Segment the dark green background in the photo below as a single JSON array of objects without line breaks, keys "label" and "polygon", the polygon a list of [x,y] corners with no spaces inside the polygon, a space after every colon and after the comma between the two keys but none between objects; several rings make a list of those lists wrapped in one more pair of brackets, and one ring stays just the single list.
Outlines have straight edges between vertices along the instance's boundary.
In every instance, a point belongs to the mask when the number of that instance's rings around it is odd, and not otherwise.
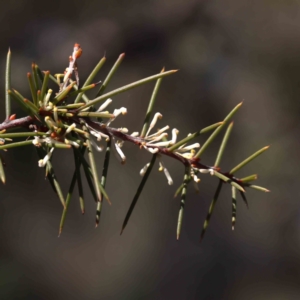
[{"label": "dark green background", "polygon": [[[203,174],[199,196],[191,188],[188,193],[182,233],[179,243],[175,238],[179,199],[174,199],[173,195],[183,176],[184,167],[174,160],[163,159],[174,180],[174,186],[169,187],[163,175],[155,168],[123,235],[119,236],[121,224],[140,180],[139,171],[150,159],[150,155],[130,145],[125,145],[124,150],[127,155],[127,163],[122,167],[113,156],[107,189],[113,203],[111,207],[105,203],[99,229],[94,229],[95,206],[90,196],[86,191],[86,215],[81,217],[77,195],[73,198],[63,234],[57,239],[58,226],[62,209],[61,204],[44,178],[44,171],[37,166],[37,158],[33,147],[11,150],[5,153],[7,184],[1,187],[0,208],[0,299],[264,299],[300,299],[300,212],[299,187],[300,145],[299,141],[300,91],[300,2],[295,0],[281,1],[212,0],[208,1],[177,0],[169,1],[29,1],[12,0],[1,3],[0,17],[0,45],[1,119],[4,119],[4,79],[5,59],[8,47],[12,50],[12,85],[26,97],[30,96],[26,75],[35,60],[43,70],[50,70],[53,74],[62,72],[67,66],[74,42],[81,43],[83,54],[78,62],[81,83],[105,52],[108,60],[98,77],[102,80],[120,53],[126,52],[126,58],[109,86],[109,90],[159,72],[164,65],[168,69],[181,69],[178,73],[163,80],[156,108],[164,117],[158,126],[169,125],[180,130],[180,137],[221,120],[238,103],[244,100],[243,106],[236,116],[233,132],[222,163],[224,170],[229,169],[261,147],[271,144],[271,149],[236,175],[242,176],[259,173],[259,183],[273,191],[267,194],[251,190],[247,192],[250,210],[238,199],[236,231],[231,232],[231,194],[229,185],[223,190],[203,243],[199,244],[200,231],[218,180]],[[140,131],[153,84],[113,97],[112,108],[127,107],[128,114],[117,119],[115,126],[126,126],[131,131]],[[54,159],[54,166],[66,193],[73,170],[72,153],[65,150],[57,150]],[[218,145],[217,141],[203,156],[203,162],[210,165],[214,163]],[[98,154],[99,172],[102,165],[102,155]],[[13,109],[21,116],[22,112],[14,105]],[[201,144],[206,140],[204,136],[198,139]]]}]

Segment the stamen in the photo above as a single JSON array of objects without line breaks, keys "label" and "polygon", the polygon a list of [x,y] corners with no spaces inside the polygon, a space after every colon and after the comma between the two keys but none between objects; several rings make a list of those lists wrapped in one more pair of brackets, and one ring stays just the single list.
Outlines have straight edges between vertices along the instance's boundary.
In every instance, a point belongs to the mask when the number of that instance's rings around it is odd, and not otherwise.
[{"label": "stamen", "polygon": [[162,133],[163,132],[169,129],[169,126],[168,125],[159,130],[155,133],[146,137],[147,140]]},{"label": "stamen", "polygon": [[115,141],[113,142],[115,143],[113,143],[115,147],[112,149],[115,149],[118,155],[117,157],[119,157],[121,161],[122,164],[125,164],[126,160],[126,158],[120,147],[119,147]]},{"label": "stamen", "polygon": [[162,114],[158,113],[156,113],[153,118],[152,122],[150,124],[148,131],[147,130],[146,137],[147,137],[151,130],[155,125],[157,122],[157,120],[162,118]]},{"label": "stamen", "polygon": [[150,164],[151,163],[147,163],[141,170],[140,173],[141,177],[142,175],[143,177],[146,172]]},{"label": "stamen", "polygon": [[111,103],[112,103],[112,99],[108,99],[98,108],[97,112],[101,112],[102,111]]},{"label": "stamen", "polygon": [[54,150],[54,148],[51,148],[51,149],[48,154],[44,157],[45,158],[38,161],[38,166],[40,167],[44,167],[48,161],[51,157],[52,154]]}]

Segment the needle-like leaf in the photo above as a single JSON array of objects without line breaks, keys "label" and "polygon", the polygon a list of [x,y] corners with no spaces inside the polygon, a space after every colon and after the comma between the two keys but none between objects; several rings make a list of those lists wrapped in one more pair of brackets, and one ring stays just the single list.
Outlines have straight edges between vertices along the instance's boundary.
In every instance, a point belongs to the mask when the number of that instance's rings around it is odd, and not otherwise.
[{"label": "needle-like leaf", "polygon": [[45,95],[48,89],[48,84],[50,72],[48,71],[44,72],[45,76],[44,74],[43,82],[41,90],[40,99],[40,101],[43,101]]},{"label": "needle-like leaf", "polygon": [[88,117],[105,118],[112,118],[116,117],[112,114],[103,112],[80,112],[79,111],[78,116],[83,117]]},{"label": "needle-like leaf", "polygon": [[240,193],[244,202],[245,203],[247,208],[249,209],[249,207],[248,202],[246,198],[245,193],[244,194],[241,190]]},{"label": "needle-like leaf", "polygon": [[152,157],[151,161],[143,177],[135,195],[130,206],[123,223],[120,235],[122,234],[128,222],[131,215],[138,200],[141,193],[150,174],[154,165],[156,158],[157,154],[154,154]]},{"label": "needle-like leaf", "polygon": [[220,179],[226,182],[226,183],[230,183],[231,185],[235,187],[239,190],[243,192],[245,192],[244,188],[240,185],[232,180],[232,179],[216,171],[214,171],[214,175]]},{"label": "needle-like leaf", "polygon": [[204,128],[199,131],[192,134],[181,140],[172,146],[168,148],[169,151],[173,151],[177,149],[181,146],[185,144],[201,134],[205,133],[214,129],[222,125],[225,122],[219,122]]},{"label": "needle-like leaf", "polygon": [[35,85],[37,91],[40,90],[40,82],[39,80],[37,71],[38,67],[35,63],[32,63],[32,69],[33,77]]},{"label": "needle-like leaf", "polygon": [[189,180],[190,167],[186,167],[185,169],[185,173],[184,177],[183,186],[181,193],[181,197],[180,206],[178,217],[177,226],[177,233],[176,231],[177,240],[179,240],[182,224],[184,209],[186,197],[187,189],[187,187]]},{"label": "needle-like leaf", "polygon": [[227,128],[218,153],[214,166],[217,167],[220,165],[221,159],[222,157],[226,146],[233,126],[233,122],[231,122]]},{"label": "needle-like leaf", "polygon": [[[103,167],[102,175],[101,180],[101,185],[104,189],[106,184],[107,178],[108,170],[110,158],[111,148],[111,140],[110,138],[107,142],[107,144],[105,156]],[[96,217],[96,228],[99,224],[100,219],[102,204],[102,200],[101,202],[97,202]]]},{"label": "needle-like leaf", "polygon": [[65,200],[60,186],[60,185],[54,172],[54,170],[50,161],[47,162],[49,172],[48,175],[48,177],[51,177],[55,188],[58,196],[65,210],[66,206]]},{"label": "needle-like leaf", "polygon": [[241,168],[247,164],[255,158],[264,152],[269,148],[269,146],[265,146],[267,147],[264,147],[256,152],[252,155],[250,156],[235,167],[228,173],[233,174],[235,173]]},{"label": "needle-like leaf", "polygon": [[3,160],[0,154],[0,178],[3,183],[4,184],[5,184],[6,178],[4,169]]},{"label": "needle-like leaf", "polygon": [[107,86],[110,81],[120,65],[123,60],[125,56],[125,53],[121,53],[123,54],[120,54],[117,60],[108,74],[96,95],[96,97],[101,96],[99,95],[103,94],[103,93]]},{"label": "needle-like leaf", "polygon": [[229,120],[231,119],[238,110],[241,107],[242,103],[239,103],[226,117],[223,122],[223,124],[215,129],[215,130],[206,141],[202,146],[195,156],[197,158],[198,158],[203,154],[206,149],[216,137]]},{"label": "needle-like leaf", "polygon": [[49,136],[49,134],[44,132],[18,132],[14,133],[8,133],[0,134],[0,138],[15,138],[22,137],[39,136]]},{"label": "needle-like leaf", "polygon": [[27,140],[25,141],[24,141],[12,143],[5,144],[0,146],[0,150],[9,149],[11,148],[24,146],[29,145],[33,145],[32,142],[32,140]]},{"label": "needle-like leaf", "polygon": [[233,231],[235,226],[236,220],[236,211],[237,207],[236,194],[236,189],[233,185],[232,187],[232,229]]},{"label": "needle-like leaf", "polygon": [[201,242],[203,238],[209,224],[210,219],[212,215],[214,208],[218,198],[223,184],[222,180],[220,180],[214,196],[209,208],[209,210],[205,221],[203,227],[201,234],[200,241]]},{"label": "needle-like leaf", "polygon": [[247,186],[254,189],[265,192],[269,192],[271,191],[263,187],[255,185],[249,184],[250,185],[245,185]]},{"label": "needle-like leaf", "polygon": [[74,160],[75,162],[75,170],[77,181],[79,197],[80,206],[82,214],[86,213],[85,212],[84,197],[82,182],[81,178],[80,165],[80,157],[77,156],[77,152],[76,152],[73,147]]},{"label": "needle-like leaf", "polygon": [[258,178],[257,174],[252,174],[254,175],[250,175],[246,177],[240,179],[241,182],[245,183],[253,181],[257,179]]},{"label": "needle-like leaf", "polygon": [[97,104],[102,101],[107,99],[113,96],[129,90],[157,79],[163,77],[173,74],[177,72],[177,70],[173,70],[169,71],[165,71],[167,72],[157,74],[146,78],[135,82],[124,86],[102,95],[92,100],[91,101],[80,108],[77,110],[81,110],[86,108]]},{"label": "needle-like leaf", "polygon": [[[150,119],[152,115],[153,109],[157,95],[159,89],[161,84],[162,78],[158,78],[160,79],[157,79],[155,86],[153,90],[152,95],[150,99],[146,114],[144,121],[142,130],[140,135],[142,138],[145,137],[146,134],[148,130],[150,123]],[[165,69],[163,68],[161,71],[161,73],[163,73]]]},{"label": "needle-like leaf", "polygon": [[31,92],[32,98],[33,103],[37,106],[38,106],[37,91],[33,80],[32,75],[29,71],[27,74],[27,76]]},{"label": "needle-like leaf", "polygon": [[[61,219],[59,227],[59,235],[57,236],[60,236],[62,232],[66,217],[66,216],[70,202],[77,179],[76,168],[75,171],[74,171],[70,185],[66,199],[66,208],[64,209],[63,210]],[[83,156],[86,149],[86,147],[82,147],[80,154]],[[78,162],[78,166],[80,169],[81,162],[80,158]]]},{"label": "needle-like leaf", "polygon": [[[104,64],[106,60],[106,59],[104,56],[98,63],[93,70],[85,82],[82,87],[84,87],[92,83],[93,80],[100,70]],[[76,98],[74,102],[75,103],[81,102],[80,101],[81,99],[84,93],[85,92],[81,92]],[[78,90],[78,87],[77,88]]]},{"label": "needle-like leaf", "polygon": [[7,55],[6,63],[5,80],[5,102],[6,118],[7,120],[10,116],[11,112],[11,96],[8,92],[10,89],[11,91],[11,52],[9,48]]},{"label": "needle-like leaf", "polygon": [[23,111],[31,116],[33,116],[34,115],[25,103],[24,100],[24,98],[20,97],[19,94],[17,94],[15,90],[8,90],[8,94],[15,100],[16,100],[20,107]]}]

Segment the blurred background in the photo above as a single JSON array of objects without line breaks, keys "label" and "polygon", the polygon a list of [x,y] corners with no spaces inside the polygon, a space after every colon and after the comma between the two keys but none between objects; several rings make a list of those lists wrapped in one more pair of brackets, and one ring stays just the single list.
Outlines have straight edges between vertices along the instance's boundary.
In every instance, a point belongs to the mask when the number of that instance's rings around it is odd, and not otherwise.
[{"label": "blurred background", "polygon": [[[265,299],[300,299],[300,213],[299,190],[300,143],[299,139],[300,91],[300,2],[295,0],[275,1],[218,0],[128,1],[25,1],[12,0],[1,3],[1,42],[0,47],[1,117],[4,121],[4,84],[5,62],[8,46],[12,51],[12,85],[25,96],[30,97],[26,75],[33,61],[38,63],[42,70],[50,70],[52,74],[64,72],[75,42],[82,44],[83,54],[78,62],[81,83],[104,54],[108,60],[96,79],[103,80],[120,53],[126,52],[126,57],[107,90],[113,89],[159,72],[164,65],[168,69],[181,69],[178,73],[163,79],[155,110],[164,114],[159,126],[169,125],[180,130],[180,137],[222,120],[235,105],[244,100],[243,105],[234,118],[234,128],[221,167],[228,170],[263,146],[271,145],[270,149],[238,173],[239,177],[259,173],[257,184],[270,189],[270,194],[247,189],[250,210],[238,199],[236,230],[231,231],[231,187],[226,185],[222,192],[203,242],[199,243],[200,232],[217,184],[217,179],[203,174],[198,195],[191,186],[188,192],[181,238],[176,242],[176,225],[180,199],[172,197],[183,177],[184,168],[177,161],[163,159],[174,180],[174,186],[168,186],[165,177],[154,169],[123,235],[119,235],[122,223],[140,180],[139,171],[150,159],[150,155],[129,144],[124,147],[127,158],[127,164],[122,167],[113,156],[106,189],[113,203],[111,207],[104,203],[100,226],[95,230],[95,205],[86,188],[86,215],[81,215],[77,192],[72,199],[62,237],[57,238],[62,209],[61,204],[44,177],[44,170],[37,166],[38,157],[32,147],[11,150],[5,153],[7,184],[1,187],[0,210],[0,299]],[[112,108],[127,107],[129,114],[118,118],[114,126],[126,126],[131,131],[140,131],[154,82],[113,98]],[[54,167],[66,195],[74,169],[71,152],[61,150],[54,154]],[[202,161],[209,165],[214,163],[221,137],[204,154]],[[101,172],[103,155],[99,153],[97,162]],[[21,117],[22,113],[15,104],[12,109]],[[201,136],[198,141],[202,144],[207,136]]]}]

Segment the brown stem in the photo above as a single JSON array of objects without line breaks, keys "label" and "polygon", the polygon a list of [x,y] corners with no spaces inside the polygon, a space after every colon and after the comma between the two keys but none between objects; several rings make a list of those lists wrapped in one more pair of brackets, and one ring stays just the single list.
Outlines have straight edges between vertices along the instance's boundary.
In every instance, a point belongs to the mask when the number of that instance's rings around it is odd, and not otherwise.
[{"label": "brown stem", "polygon": [[[222,172],[219,167],[210,166],[200,163],[200,158],[195,158],[189,159],[185,158],[178,154],[172,151],[170,151],[166,148],[158,147],[160,146],[151,145],[151,148],[157,148],[159,153],[163,155],[168,156],[181,162],[186,166],[191,166],[198,169],[213,169],[217,171],[225,176],[229,178],[233,181],[244,187],[244,184],[237,178],[227,172]],[[106,125],[101,123],[95,122],[88,118],[83,118],[86,123],[97,131],[99,131],[111,137],[116,137],[124,141],[128,141],[141,147],[147,143],[143,138],[139,137],[134,137],[130,135],[121,132],[117,129],[111,127],[107,127]]]},{"label": "brown stem", "polygon": [[26,116],[28,117],[25,117],[13,120],[5,120],[4,122],[0,124],[0,131],[9,129],[17,127],[27,127],[31,124],[32,124],[34,120],[31,116]]},{"label": "brown stem", "polygon": [[[245,185],[237,178],[233,176],[227,172],[223,172],[218,168],[200,163],[200,159],[198,158],[187,159],[176,153],[165,148],[159,147],[160,146],[151,145],[151,148],[157,148],[160,154],[168,156],[181,162],[186,166],[191,166],[198,169],[212,169],[216,170],[220,173],[228,177],[233,181],[243,186]],[[96,130],[101,132],[111,137],[116,137],[124,141],[126,141],[142,147],[147,143],[144,138],[138,137],[134,137],[130,135],[121,132],[117,129],[111,127],[107,127],[105,124],[92,121],[90,118],[81,118],[90,126]],[[29,125],[34,123],[34,118],[28,116],[22,118],[16,119],[11,121],[7,120],[0,124],[0,131],[17,127],[28,127]],[[69,121],[74,121],[80,123],[79,117],[74,117]]]}]

